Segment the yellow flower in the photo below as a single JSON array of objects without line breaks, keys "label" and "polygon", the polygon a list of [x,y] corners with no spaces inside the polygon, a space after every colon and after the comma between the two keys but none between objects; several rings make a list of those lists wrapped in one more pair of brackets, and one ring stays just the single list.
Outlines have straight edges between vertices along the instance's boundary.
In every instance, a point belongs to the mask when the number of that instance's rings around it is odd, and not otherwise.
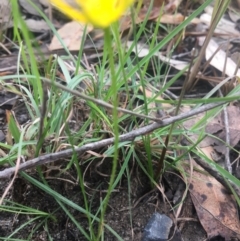
[{"label": "yellow flower", "polygon": [[79,21],[83,23],[89,23],[97,27],[104,28],[108,27],[112,23],[118,20],[121,16],[134,1],[135,0],[50,0],[51,4],[52,4],[62,12],[67,15],[71,18],[75,20]]}]

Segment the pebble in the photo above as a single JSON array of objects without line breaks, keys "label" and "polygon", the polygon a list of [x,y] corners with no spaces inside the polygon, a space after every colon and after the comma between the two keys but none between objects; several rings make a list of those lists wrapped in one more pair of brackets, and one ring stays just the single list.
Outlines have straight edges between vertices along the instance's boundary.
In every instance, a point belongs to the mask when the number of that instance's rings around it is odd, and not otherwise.
[{"label": "pebble", "polygon": [[167,216],[163,214],[160,214],[156,212],[152,216],[149,220],[144,230],[143,237],[142,241],[167,241],[168,239],[169,233],[173,223],[171,219]]}]

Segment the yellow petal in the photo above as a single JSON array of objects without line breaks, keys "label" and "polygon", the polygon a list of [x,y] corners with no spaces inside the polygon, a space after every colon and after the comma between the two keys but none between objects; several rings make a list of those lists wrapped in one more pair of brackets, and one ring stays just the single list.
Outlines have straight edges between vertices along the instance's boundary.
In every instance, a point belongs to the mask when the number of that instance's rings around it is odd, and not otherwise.
[{"label": "yellow petal", "polygon": [[104,28],[108,26],[112,23],[119,19],[121,16],[134,1],[135,0],[76,0],[77,3],[81,6],[82,12],[88,20],[90,22],[94,25],[100,27]]},{"label": "yellow petal", "polygon": [[[73,7],[64,1],[60,0],[50,0],[51,4],[53,5],[60,11],[69,17],[83,23],[87,23],[89,22],[83,14],[80,8],[74,7]],[[75,5],[77,6],[76,3]]]},{"label": "yellow petal", "polygon": [[74,19],[83,23],[90,23],[95,26],[103,28],[108,27],[112,23],[118,20],[121,16],[134,1],[135,0],[49,0],[53,5],[65,14]]}]

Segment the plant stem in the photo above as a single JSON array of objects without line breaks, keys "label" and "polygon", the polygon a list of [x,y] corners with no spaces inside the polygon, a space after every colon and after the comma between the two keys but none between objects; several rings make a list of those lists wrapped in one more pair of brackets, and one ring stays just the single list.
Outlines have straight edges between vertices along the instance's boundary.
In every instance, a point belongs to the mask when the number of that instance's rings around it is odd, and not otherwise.
[{"label": "plant stem", "polygon": [[109,61],[111,77],[111,85],[113,96],[112,100],[114,108],[113,109],[112,115],[113,123],[113,132],[115,137],[114,146],[114,154],[112,168],[109,184],[108,191],[105,198],[102,203],[102,209],[99,226],[97,240],[99,240],[101,236],[103,230],[102,229],[104,226],[104,215],[106,211],[107,206],[112,190],[112,188],[115,178],[118,160],[118,148],[119,140],[118,119],[118,113],[117,108],[118,104],[117,87],[117,80],[115,72],[114,59],[112,45],[112,40],[110,28],[106,28],[104,31],[104,51],[107,51],[109,57]]}]

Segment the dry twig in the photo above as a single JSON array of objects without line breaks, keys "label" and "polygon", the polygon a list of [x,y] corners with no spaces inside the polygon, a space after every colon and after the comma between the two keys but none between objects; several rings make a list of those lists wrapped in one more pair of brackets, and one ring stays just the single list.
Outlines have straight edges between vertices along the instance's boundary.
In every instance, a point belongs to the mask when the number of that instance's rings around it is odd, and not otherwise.
[{"label": "dry twig", "polygon": [[[53,162],[61,159],[70,157],[75,153],[80,154],[87,151],[92,150],[110,145],[114,143],[115,138],[111,138],[103,140],[96,142],[87,144],[77,148],[64,150],[60,152],[43,155],[28,161],[19,165],[18,171],[22,171],[28,169],[44,164]],[[129,141],[133,141],[137,137],[151,132],[157,129],[171,124],[177,121],[185,119],[198,114],[214,108],[223,105],[227,102],[220,102],[216,103],[204,105],[196,109],[192,110],[187,113],[184,113],[177,116],[171,117],[160,122],[156,122],[138,129],[134,130],[130,132],[119,136],[119,142]],[[0,171],[0,179],[5,179],[10,178],[12,174],[16,171],[16,167],[13,167]]]}]

